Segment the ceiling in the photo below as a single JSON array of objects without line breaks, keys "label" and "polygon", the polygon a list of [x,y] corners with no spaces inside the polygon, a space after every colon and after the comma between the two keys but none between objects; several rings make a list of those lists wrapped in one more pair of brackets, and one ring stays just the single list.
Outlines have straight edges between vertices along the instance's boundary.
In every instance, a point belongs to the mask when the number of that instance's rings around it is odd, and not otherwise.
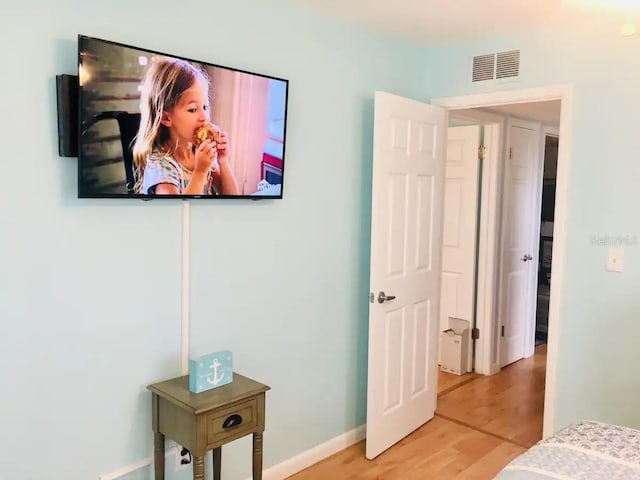
[{"label": "ceiling", "polygon": [[476,112],[485,112],[503,117],[512,117],[520,119],[539,123],[543,125],[558,128],[560,121],[560,110],[561,104],[560,100],[554,100],[550,101],[543,101],[522,103],[490,106],[492,107],[449,110],[449,118],[454,122],[450,125],[457,125],[456,121],[461,121],[463,125],[469,122],[476,123],[477,116]]},{"label": "ceiling", "polygon": [[392,0],[289,0],[295,3],[306,6],[328,16],[361,26],[366,29],[404,39],[415,44],[426,47],[471,40],[551,26],[564,27],[604,28],[617,32],[627,16],[628,11],[632,11],[635,18],[640,8],[640,0]]},{"label": "ceiling", "polygon": [[516,117],[522,119],[541,123],[545,125],[558,127],[560,118],[560,109],[561,103],[559,99],[552,101],[543,101],[537,102],[503,105],[488,107],[483,110],[503,115]]}]

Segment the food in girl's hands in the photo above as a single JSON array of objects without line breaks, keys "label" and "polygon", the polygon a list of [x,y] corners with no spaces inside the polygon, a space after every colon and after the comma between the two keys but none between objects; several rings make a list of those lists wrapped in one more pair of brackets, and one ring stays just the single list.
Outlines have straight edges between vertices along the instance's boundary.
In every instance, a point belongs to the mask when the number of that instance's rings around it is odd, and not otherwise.
[{"label": "food in girl's hands", "polygon": [[204,140],[209,139],[217,143],[220,141],[220,131],[219,127],[211,123],[206,123],[194,131],[194,143],[196,147],[200,145]]}]

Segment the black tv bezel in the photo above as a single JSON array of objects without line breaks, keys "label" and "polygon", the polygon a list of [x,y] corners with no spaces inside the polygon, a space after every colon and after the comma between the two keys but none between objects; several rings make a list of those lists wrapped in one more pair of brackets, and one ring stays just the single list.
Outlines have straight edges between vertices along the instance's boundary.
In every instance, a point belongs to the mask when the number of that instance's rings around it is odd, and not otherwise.
[{"label": "black tv bezel", "polygon": [[78,103],[77,108],[78,122],[77,151],[78,159],[77,176],[77,192],[78,198],[87,199],[140,199],[144,200],[167,199],[180,199],[184,200],[197,199],[205,199],[216,200],[233,199],[242,200],[283,199],[286,161],[286,146],[288,115],[289,91],[289,80],[271,75],[265,74],[195,59],[151,49],[122,43],[82,34],[78,34],[77,63],[77,75],[81,64],[81,44],[83,40],[98,41],[118,47],[135,49],[143,52],[175,58],[208,66],[285,82],[286,86],[284,118],[281,186],[279,195],[186,195],[180,194],[174,195],[170,194],[156,195],[134,194],[112,194],[108,193],[98,194],[86,194],[81,187],[82,181],[82,130],[83,118],[82,114],[83,102],[83,87],[78,83]]}]

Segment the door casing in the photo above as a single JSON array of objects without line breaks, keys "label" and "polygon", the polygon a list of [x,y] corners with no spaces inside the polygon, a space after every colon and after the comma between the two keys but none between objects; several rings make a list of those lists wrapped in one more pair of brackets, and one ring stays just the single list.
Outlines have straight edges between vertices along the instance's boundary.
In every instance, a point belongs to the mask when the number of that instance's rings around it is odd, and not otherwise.
[{"label": "door casing", "polygon": [[[538,101],[561,100],[560,125],[557,133],[562,140],[559,145],[557,164],[556,191],[554,218],[554,254],[552,258],[547,350],[547,358],[543,426],[543,437],[549,436],[555,429],[555,411],[557,392],[557,380],[558,338],[560,313],[563,297],[565,268],[567,199],[572,142],[573,116],[573,85],[568,84],[517,90],[501,91],[463,96],[447,97],[431,99],[430,103],[443,107],[450,111]],[[486,318],[486,313],[495,311],[496,286],[495,277],[485,268],[478,268],[478,291],[483,298],[483,308],[477,307],[478,318],[477,323],[482,332],[491,332],[492,318]],[[481,333],[480,342],[476,351],[476,370],[480,373],[490,373],[492,369],[491,354],[497,341],[496,336]],[[479,248],[481,253],[483,248],[490,256],[495,254],[499,245],[499,236],[481,235]],[[496,217],[492,218],[481,218],[480,232],[491,224],[495,229]],[[490,192],[488,201],[497,202],[499,191]]]}]

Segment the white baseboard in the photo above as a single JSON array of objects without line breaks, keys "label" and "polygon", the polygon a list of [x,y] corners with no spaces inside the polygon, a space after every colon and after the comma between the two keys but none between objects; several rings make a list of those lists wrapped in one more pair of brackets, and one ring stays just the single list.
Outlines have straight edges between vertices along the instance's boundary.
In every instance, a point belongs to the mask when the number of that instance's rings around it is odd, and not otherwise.
[{"label": "white baseboard", "polygon": [[[98,480],[114,480],[129,474],[140,469],[153,464],[154,457],[152,456],[146,458],[135,463],[118,469],[112,472],[99,475]],[[169,448],[166,448],[165,453],[165,461],[168,464],[167,458],[174,457],[177,453],[178,449],[175,444]]]},{"label": "white baseboard", "polygon": [[269,468],[263,472],[263,480],[282,480],[350,446],[364,439],[366,433],[365,424],[356,428],[291,458]]},{"label": "white baseboard", "polygon": [[[352,430],[308,450],[292,458],[271,467],[263,472],[263,480],[282,480],[342,450],[343,450],[365,438],[366,429],[364,424]],[[139,469],[153,464],[153,455],[147,458],[133,464],[99,476],[97,480],[114,480],[129,474]],[[165,451],[166,457],[175,456],[178,448],[174,445]]]}]

